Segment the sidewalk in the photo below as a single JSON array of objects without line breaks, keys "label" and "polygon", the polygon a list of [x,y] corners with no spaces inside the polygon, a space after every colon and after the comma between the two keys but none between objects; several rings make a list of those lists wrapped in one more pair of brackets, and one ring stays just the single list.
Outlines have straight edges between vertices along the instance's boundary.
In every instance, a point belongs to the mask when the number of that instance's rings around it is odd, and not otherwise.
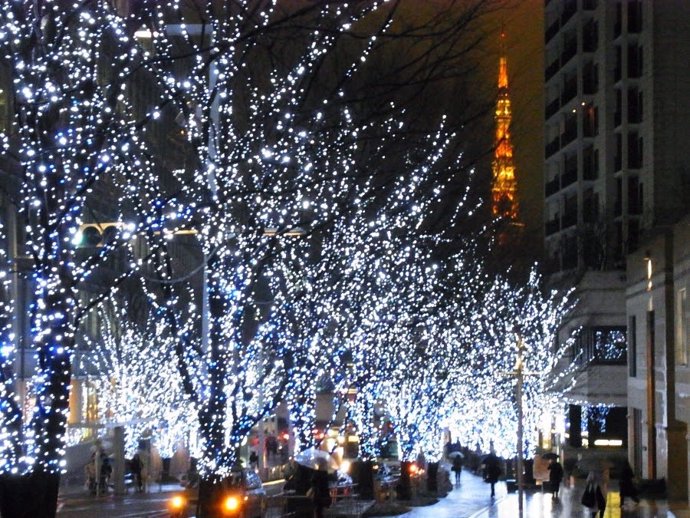
[{"label": "sidewalk", "polygon": [[[580,500],[585,484],[580,480],[574,488],[570,487],[561,488],[559,499],[553,500],[551,494],[532,490],[526,491],[523,512],[524,518],[590,518],[589,514],[581,504]],[[612,482],[607,497],[607,506],[604,518],[680,518],[688,515],[674,514],[665,500],[656,500],[642,499],[638,505],[626,500],[625,505],[620,507],[620,496],[616,480]],[[493,505],[472,515],[471,518],[517,518],[519,514],[517,493],[511,493],[497,500]]]},{"label": "sidewalk", "polygon": [[[497,498],[491,499],[489,486],[478,477],[464,470],[460,483],[444,498],[434,505],[416,508],[396,518],[519,518],[517,493],[507,493],[505,483],[500,483],[496,485]],[[83,491],[60,495],[59,518],[89,518],[93,517],[126,518],[165,517],[166,500],[180,487],[163,485],[161,493],[156,486],[151,493],[140,494],[136,493],[121,497],[106,496],[98,498],[85,495]],[[535,490],[526,491],[523,518],[590,518],[580,503],[584,483],[580,481],[575,488],[564,487],[558,500],[552,500],[551,494]],[[670,505],[664,500],[643,500],[637,505],[629,502],[621,509],[617,483],[613,480],[607,499],[605,518],[690,518],[687,504]]]},{"label": "sidewalk", "polygon": [[181,489],[179,483],[175,484],[153,484],[146,493],[136,493],[131,488],[126,495],[116,496],[111,491],[105,495],[100,496],[90,495],[82,486],[73,486],[61,487],[58,499],[58,509],[57,516],[61,518],[89,518],[93,517],[150,518],[167,516],[167,503],[170,497]]}]

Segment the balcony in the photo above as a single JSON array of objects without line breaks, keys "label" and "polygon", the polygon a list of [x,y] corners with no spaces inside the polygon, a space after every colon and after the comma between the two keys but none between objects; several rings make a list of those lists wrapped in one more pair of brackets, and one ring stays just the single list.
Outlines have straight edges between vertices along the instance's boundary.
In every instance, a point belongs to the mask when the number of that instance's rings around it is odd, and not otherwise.
[{"label": "balcony", "polygon": [[642,168],[643,161],[641,154],[634,151],[630,151],[628,158],[628,169],[638,169]]},{"label": "balcony", "polygon": [[573,168],[569,170],[566,170],[563,174],[561,180],[561,189],[571,185],[577,181],[577,168]]},{"label": "balcony", "polygon": [[560,141],[559,137],[556,137],[550,142],[545,146],[545,157],[547,158],[549,157],[558,151],[559,151],[560,147]]},{"label": "balcony", "polygon": [[561,105],[564,105],[576,96],[577,92],[577,78],[573,78],[568,80],[564,86],[561,96]]},{"label": "balcony", "polygon": [[614,157],[614,172],[620,171],[622,168],[622,159],[620,155],[618,155]]},{"label": "balcony", "polygon": [[633,124],[638,124],[642,122],[642,110],[641,106],[631,105],[628,109],[628,123]]},{"label": "balcony", "polygon": [[545,115],[547,119],[557,113],[560,107],[560,100],[557,98],[548,104],[545,109]]},{"label": "balcony", "polygon": [[592,73],[583,75],[583,93],[586,95],[595,95],[598,90],[598,82],[596,74]]},{"label": "balcony", "polygon": [[558,217],[556,217],[556,218],[552,220],[545,223],[545,235],[549,236],[559,231],[560,229],[560,222]]},{"label": "balcony", "polygon": [[577,210],[568,210],[563,216],[561,222],[563,229],[573,226],[577,224]]},{"label": "balcony", "polygon": [[598,29],[595,23],[589,23],[583,30],[583,51],[588,53],[595,52],[598,46]]},{"label": "balcony", "polygon": [[547,81],[553,77],[560,68],[560,63],[558,59],[554,60],[549,66],[548,65],[545,71],[545,80]]},{"label": "balcony", "polygon": [[577,38],[572,38],[571,40],[567,41],[561,54],[561,65],[564,65],[577,54]]},{"label": "balcony", "polygon": [[576,13],[577,9],[577,5],[576,1],[570,1],[565,4],[565,6],[561,15],[561,26],[564,26],[572,17]]},{"label": "balcony", "polygon": [[560,182],[558,176],[553,179],[553,180],[546,182],[545,187],[545,196],[547,197],[552,195],[556,193],[560,190]]},{"label": "balcony", "polygon": [[598,170],[595,163],[594,159],[584,160],[583,169],[583,179],[589,181],[596,180],[598,176]]},{"label": "balcony", "polygon": [[574,117],[572,120],[566,121],[566,123],[564,131],[561,135],[561,148],[566,146],[577,138],[577,121]]},{"label": "balcony", "polygon": [[557,20],[554,22],[546,29],[545,34],[545,43],[548,43],[558,32],[560,28],[559,20]]},{"label": "balcony", "polygon": [[639,34],[642,30],[643,26],[642,21],[642,16],[640,11],[634,10],[630,10],[628,16],[628,34]]}]

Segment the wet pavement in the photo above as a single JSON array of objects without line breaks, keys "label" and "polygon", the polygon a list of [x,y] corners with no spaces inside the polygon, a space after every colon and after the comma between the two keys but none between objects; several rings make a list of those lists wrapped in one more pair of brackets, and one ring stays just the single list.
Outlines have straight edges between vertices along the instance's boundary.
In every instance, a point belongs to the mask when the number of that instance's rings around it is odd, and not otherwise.
[{"label": "wet pavement", "polygon": [[[490,487],[477,476],[465,471],[462,475],[461,482],[448,495],[432,506],[417,507],[397,518],[520,518],[517,493],[507,493],[505,483],[496,484],[496,498],[490,497]],[[59,518],[136,518],[165,516],[165,502],[175,487],[161,487],[159,492],[132,494],[122,497],[107,496],[99,498],[75,495],[61,499],[61,509],[58,513]],[[573,488],[567,487],[562,488],[560,498],[553,501],[551,494],[535,490],[526,491],[523,512],[523,518],[591,518],[580,503],[583,487],[581,482]],[[681,505],[679,509],[663,500],[642,500],[638,505],[628,501],[622,509],[617,485],[614,481],[607,496],[607,507],[604,518],[690,518],[687,504]]]},{"label": "wet pavement", "polygon": [[[461,482],[448,496],[433,506],[416,508],[400,518],[519,518],[518,493],[507,493],[505,483],[496,484],[497,498],[491,499],[489,486],[476,476],[464,471]],[[573,488],[569,487],[561,488],[560,497],[554,501],[550,493],[543,493],[539,490],[526,490],[522,517],[527,518],[590,518],[590,513],[579,503],[584,488],[581,482]],[[669,512],[669,506],[665,500],[642,500],[638,505],[628,500],[621,509],[618,489],[612,485],[607,495],[607,508],[603,518],[680,518],[686,516],[683,510]]]}]

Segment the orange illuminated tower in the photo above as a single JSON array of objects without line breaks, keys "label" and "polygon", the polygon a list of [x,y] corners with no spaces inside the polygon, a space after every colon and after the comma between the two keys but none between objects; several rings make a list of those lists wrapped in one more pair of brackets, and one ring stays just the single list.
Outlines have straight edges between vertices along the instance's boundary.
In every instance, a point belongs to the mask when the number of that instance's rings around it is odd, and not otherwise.
[{"label": "orange illuminated tower", "polygon": [[510,131],[511,119],[511,103],[509,95],[507,68],[507,59],[505,53],[505,33],[501,31],[501,53],[499,61],[498,88],[498,95],[495,113],[496,128],[495,133],[495,144],[494,159],[492,165],[492,214],[496,217],[502,217],[513,223],[518,223],[518,212],[517,189],[513,156],[513,148]]}]

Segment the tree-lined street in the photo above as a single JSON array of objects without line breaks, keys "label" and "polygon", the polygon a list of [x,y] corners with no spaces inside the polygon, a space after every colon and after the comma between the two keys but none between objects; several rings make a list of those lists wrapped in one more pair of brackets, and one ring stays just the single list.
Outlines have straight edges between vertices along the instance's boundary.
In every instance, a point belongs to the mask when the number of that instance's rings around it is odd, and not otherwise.
[{"label": "tree-lined street", "polygon": [[[448,495],[432,506],[416,507],[399,518],[509,518],[517,516],[517,493],[506,493],[504,485],[499,486],[496,499],[489,498],[488,485],[475,475],[465,471],[462,476],[462,483],[454,488]],[[152,517],[154,512],[161,509],[170,493],[155,493],[144,495],[135,495],[120,499],[118,503],[88,500],[81,498],[66,499],[58,515],[63,518],[85,518],[106,513],[114,518],[135,518]],[[579,501],[583,490],[582,483],[574,487],[564,487],[559,500],[554,501],[549,493],[545,493],[538,489],[528,492],[525,501],[525,516],[532,518],[581,518],[584,510]],[[606,518],[680,518],[687,509],[670,510],[667,501],[643,499],[638,505],[628,504],[621,510],[618,490],[613,486],[607,497]]]},{"label": "tree-lined street", "polygon": [[[510,458],[516,456],[518,429],[535,430],[560,405],[574,358],[567,346],[556,346],[555,337],[573,302],[570,291],[547,290],[537,265],[520,271],[492,265],[492,251],[507,239],[504,222],[490,218],[474,183],[476,162],[495,144],[476,138],[474,121],[491,113],[490,103],[470,88],[481,53],[483,19],[506,3],[498,0],[420,4],[414,1],[205,2],[167,1],[0,1],[0,41],[4,54],[8,117],[2,140],[8,172],[4,188],[8,205],[2,242],[10,242],[0,265],[2,296],[0,363],[0,513],[4,517],[50,517],[56,514],[61,475],[85,472],[97,494],[111,476],[121,491],[128,459],[143,458],[144,476],[154,481],[163,476],[163,459],[182,458],[180,474],[199,477],[199,518],[213,517],[225,482],[263,438],[267,421],[287,437],[288,457],[316,447],[343,457],[346,443],[356,442],[358,458],[368,466],[393,446],[403,467],[422,456],[433,464],[441,458],[448,434],[474,449]],[[333,414],[317,418],[317,399],[327,393],[332,400]],[[517,360],[528,375],[516,385]],[[538,446],[532,439],[520,453],[533,454]],[[448,103],[438,103],[438,92],[447,92]]]}]

